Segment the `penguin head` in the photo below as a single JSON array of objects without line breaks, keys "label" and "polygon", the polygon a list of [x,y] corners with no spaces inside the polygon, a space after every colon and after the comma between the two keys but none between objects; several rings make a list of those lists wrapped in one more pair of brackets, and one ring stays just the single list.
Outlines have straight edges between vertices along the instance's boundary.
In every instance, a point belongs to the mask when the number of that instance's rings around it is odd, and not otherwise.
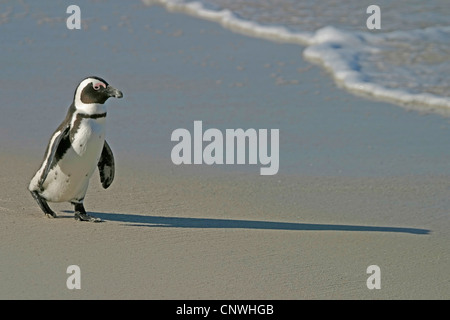
[{"label": "penguin head", "polygon": [[75,107],[81,107],[85,105],[93,105],[104,104],[108,98],[113,97],[118,98],[122,98],[123,96],[122,92],[108,84],[104,79],[95,76],[91,76],[86,78],[82,80],[78,86],[75,91],[74,97],[74,101]]}]

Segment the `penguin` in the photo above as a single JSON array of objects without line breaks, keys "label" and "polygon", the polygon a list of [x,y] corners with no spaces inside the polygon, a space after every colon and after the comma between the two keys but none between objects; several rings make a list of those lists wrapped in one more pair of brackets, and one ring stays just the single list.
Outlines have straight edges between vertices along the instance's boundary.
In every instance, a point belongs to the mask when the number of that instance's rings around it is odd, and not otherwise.
[{"label": "penguin", "polygon": [[108,84],[103,78],[91,76],[82,80],[77,87],[74,94],[73,101],[69,108],[65,118],[50,138],[41,166],[31,180],[28,189],[33,197],[47,217],[56,218],[56,214],[52,211],[47,202],[70,202],[74,207],[74,219],[81,221],[99,222],[102,220],[86,213],[83,202],[85,197],[90,179],[97,166],[99,170],[101,183],[104,189],[109,187],[113,181],[115,172],[114,157],[111,149],[105,138],[105,128],[107,112],[105,103],[110,97],[123,98],[122,92]]}]

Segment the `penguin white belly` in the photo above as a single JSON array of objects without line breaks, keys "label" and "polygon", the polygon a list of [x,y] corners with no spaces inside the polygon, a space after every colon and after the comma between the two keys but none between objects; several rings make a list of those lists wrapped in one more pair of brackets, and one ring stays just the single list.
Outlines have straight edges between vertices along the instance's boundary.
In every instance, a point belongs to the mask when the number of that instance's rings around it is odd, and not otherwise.
[{"label": "penguin white belly", "polygon": [[82,119],[77,130],[73,135],[71,139],[71,145],[63,156],[54,167],[50,170],[46,179],[43,184],[44,191],[40,194],[47,200],[53,202],[78,201],[82,201],[86,193],[90,179],[98,163],[104,144],[105,138],[104,119]]}]

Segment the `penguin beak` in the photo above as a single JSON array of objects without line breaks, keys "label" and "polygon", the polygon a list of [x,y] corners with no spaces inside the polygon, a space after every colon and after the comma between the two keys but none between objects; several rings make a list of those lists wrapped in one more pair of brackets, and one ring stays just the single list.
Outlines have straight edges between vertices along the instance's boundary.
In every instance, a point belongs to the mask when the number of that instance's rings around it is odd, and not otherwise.
[{"label": "penguin beak", "polygon": [[119,90],[109,85],[108,86],[106,89],[106,91],[109,96],[109,97],[122,98],[123,96],[122,92]]}]

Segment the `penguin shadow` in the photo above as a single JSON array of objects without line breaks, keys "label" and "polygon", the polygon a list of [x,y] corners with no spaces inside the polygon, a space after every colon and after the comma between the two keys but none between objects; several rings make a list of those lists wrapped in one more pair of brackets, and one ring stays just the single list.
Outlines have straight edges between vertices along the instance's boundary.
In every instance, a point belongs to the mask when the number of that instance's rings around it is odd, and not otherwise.
[{"label": "penguin shadow", "polygon": [[180,228],[207,229],[213,228],[218,229],[246,229],[269,230],[300,231],[346,231],[377,232],[403,233],[421,235],[429,234],[431,230],[416,228],[402,227],[380,226],[349,225],[341,224],[324,224],[302,223],[266,221],[203,218],[171,217],[115,213],[92,212],[87,213],[102,219],[104,222],[111,221],[121,222],[129,226],[153,227]]}]

